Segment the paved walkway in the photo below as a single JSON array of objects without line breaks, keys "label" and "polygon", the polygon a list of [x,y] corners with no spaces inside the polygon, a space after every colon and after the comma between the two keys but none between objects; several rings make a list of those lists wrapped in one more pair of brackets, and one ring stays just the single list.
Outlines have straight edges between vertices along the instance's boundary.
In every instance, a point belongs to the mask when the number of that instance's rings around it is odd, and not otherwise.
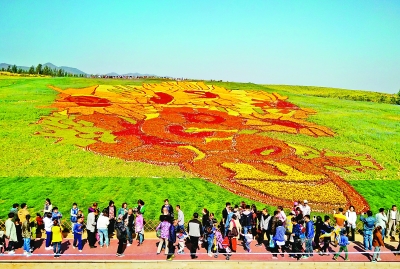
[{"label": "paved walkway", "polygon": [[[0,262],[21,262],[25,261],[34,262],[38,261],[59,262],[79,262],[96,261],[100,262],[113,261],[138,262],[149,261],[154,262],[161,261],[165,261],[166,257],[163,253],[159,255],[156,254],[156,245],[159,240],[153,239],[146,239],[142,246],[137,246],[136,241],[130,246],[125,248],[124,257],[116,257],[117,240],[112,239],[109,248],[99,247],[92,249],[86,244],[86,240],[84,240],[85,244],[82,252],[72,248],[72,239],[64,239],[62,245],[63,255],[59,258],[53,258],[53,250],[45,250],[44,239],[36,241],[37,248],[29,258],[25,256],[22,249],[18,249],[14,255],[6,254],[0,256]],[[246,252],[241,245],[238,245],[238,251],[230,256],[230,261],[235,262],[289,262],[294,264],[299,263],[312,263],[321,262],[338,263],[332,260],[333,255],[325,256],[321,256],[316,253],[308,259],[302,259],[299,261],[288,257],[286,253],[283,258],[280,254],[277,259],[272,259],[272,254],[263,247],[255,247],[253,241],[251,253]],[[189,250],[185,248],[185,254],[181,255],[175,254],[174,261],[189,262],[205,262],[216,261],[225,262],[226,257],[223,253],[216,258],[208,256],[205,249],[201,248],[198,252],[198,259],[192,260],[189,254]],[[349,245],[349,257],[352,263],[357,262],[367,263],[370,262],[373,251],[364,251],[361,243],[357,241]],[[400,256],[395,256],[393,252],[397,246],[398,242],[389,242],[386,248],[382,249],[381,256],[382,261],[387,262],[400,262]],[[331,246],[330,250],[331,254],[339,248]],[[343,262],[345,254],[342,253],[338,260]]]}]

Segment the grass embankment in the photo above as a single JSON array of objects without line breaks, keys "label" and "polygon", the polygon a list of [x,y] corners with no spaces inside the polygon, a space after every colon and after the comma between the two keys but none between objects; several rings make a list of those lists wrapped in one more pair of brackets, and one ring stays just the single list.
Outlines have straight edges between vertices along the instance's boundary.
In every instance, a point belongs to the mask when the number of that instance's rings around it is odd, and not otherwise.
[{"label": "grass embankment", "polygon": [[364,101],[382,103],[395,104],[399,104],[400,100],[400,96],[396,94],[392,94],[376,92],[370,92],[358,90],[353,90],[333,88],[324,87],[308,86],[277,85],[264,85],[268,88],[279,92],[281,91],[285,91],[290,93],[306,95],[308,96],[325,97],[341,99],[357,101]]},{"label": "grass embankment", "polygon": [[[53,140],[32,135],[41,129],[40,125],[35,124],[41,117],[49,114],[57,93],[46,86],[55,85],[62,88],[75,87],[84,87],[99,84],[139,85],[143,82],[160,82],[156,80],[125,80],[70,78],[28,78],[0,77],[0,157],[0,218],[4,217],[13,203],[26,201],[36,210],[40,210],[46,197],[51,198],[61,209],[64,214],[68,212],[71,203],[75,201],[86,207],[96,200],[104,207],[111,198],[118,205],[125,201],[132,203],[140,198],[148,203],[148,217],[155,218],[164,198],[169,198],[173,204],[180,203],[188,216],[205,206],[218,213],[223,209],[225,201],[240,202],[241,198],[215,185],[200,179],[173,166],[158,166],[135,162],[126,162],[89,153],[73,145],[55,144]],[[308,119],[336,131],[337,136],[315,138],[302,135],[293,135],[278,133],[268,133],[271,137],[276,137],[288,142],[295,142],[321,149],[325,149],[354,154],[369,154],[385,168],[381,171],[367,171],[363,173],[342,174],[367,200],[374,211],[381,206],[388,207],[396,202],[396,195],[400,190],[399,172],[400,162],[400,106],[352,101],[307,96],[300,92],[294,92],[272,89],[266,86],[250,84],[212,82],[230,89],[241,89],[264,90],[289,96],[289,101],[301,107],[314,108],[318,113]]]}]

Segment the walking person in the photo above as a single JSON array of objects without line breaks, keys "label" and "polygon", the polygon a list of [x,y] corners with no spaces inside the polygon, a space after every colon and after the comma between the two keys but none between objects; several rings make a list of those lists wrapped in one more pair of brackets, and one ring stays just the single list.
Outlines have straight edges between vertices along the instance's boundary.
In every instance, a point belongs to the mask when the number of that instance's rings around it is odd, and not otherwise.
[{"label": "walking person", "polygon": [[31,236],[32,236],[30,224],[30,215],[26,215],[26,219],[22,224],[22,230],[23,242],[23,246],[24,254],[28,257],[32,255],[31,252]]},{"label": "walking person", "polygon": [[339,244],[338,242],[340,249],[339,247],[339,252],[334,255],[333,259],[336,261],[342,251],[344,251],[345,255],[345,261],[350,261],[350,259],[348,257],[348,249],[349,241],[347,235],[347,231],[343,230],[341,235],[340,237]]},{"label": "walking person", "polygon": [[134,218],[133,209],[129,209],[123,216],[123,223],[125,227],[127,238],[128,236],[128,240],[127,247],[132,245],[131,244],[133,243],[133,239],[132,236],[135,231],[134,228]]},{"label": "walking person", "polygon": [[62,233],[62,228],[61,228],[59,223],[57,220],[53,220],[53,225],[51,229],[52,233],[52,240],[53,248],[54,258],[59,258],[61,254]]},{"label": "walking person", "polygon": [[364,213],[363,212],[360,218],[360,219],[364,224],[363,230],[364,244],[364,248],[367,250],[372,250],[373,234],[373,232],[376,220],[372,215],[372,211],[368,210],[370,211],[367,211],[367,218],[364,217]]},{"label": "walking person", "polygon": [[191,259],[195,259],[199,257],[196,254],[197,251],[199,238],[203,235],[203,231],[201,222],[198,219],[198,213],[194,213],[193,215],[193,219],[189,221],[187,229],[190,240],[191,245],[190,249]]},{"label": "walking person", "polygon": [[321,216],[317,216],[316,219],[314,215],[315,221],[315,231],[314,242],[316,250],[319,252],[321,248],[320,245],[320,239],[322,228],[324,224],[324,222],[322,220]]},{"label": "walking person", "polygon": [[[253,214],[250,210],[250,205],[246,205],[245,208],[245,209],[240,216],[240,223],[243,229],[243,234],[246,235],[247,235],[249,230],[251,231],[253,223]],[[246,244],[246,240],[247,240],[246,236],[243,236],[243,242],[245,246]]]},{"label": "walking person", "polygon": [[355,207],[351,205],[345,215],[346,215],[347,219],[347,224],[346,229],[349,241],[354,241],[355,239],[355,231],[356,227],[357,215],[355,211]]},{"label": "walking person", "polygon": [[88,243],[90,248],[96,248],[95,244],[96,242],[96,217],[98,214],[98,209],[95,210],[95,211],[88,214],[86,226]]},{"label": "walking person", "polygon": [[330,225],[330,217],[326,215],[324,217],[324,222],[321,229],[321,234],[323,237],[323,246],[320,251],[319,253],[321,256],[324,255],[329,255],[328,248],[331,241],[332,233],[332,232],[334,229],[335,228]]},{"label": "walking person", "polygon": [[302,257],[303,259],[307,259],[311,256],[313,256],[313,246],[312,244],[315,233],[313,220],[311,222],[310,215],[306,215],[304,216],[305,226],[305,253]]},{"label": "walking person", "polygon": [[158,231],[160,235],[160,240],[157,249],[157,255],[159,255],[164,244],[165,244],[165,255],[169,254],[168,253],[168,244],[170,229],[171,224],[169,221],[169,215],[161,215],[160,217],[161,221],[159,225],[157,226],[156,231],[157,232]]},{"label": "walking person", "polygon": [[81,252],[82,252],[83,247],[82,243],[83,225],[83,219],[81,216],[79,219],[78,217],[77,223],[74,224],[73,230],[74,238],[73,242],[73,246],[74,250],[77,246],[80,253]]},{"label": "walking person", "polygon": [[373,240],[372,244],[374,247],[374,253],[371,261],[374,262],[381,261],[380,254],[380,249],[384,247],[384,243],[382,237],[382,227],[380,226],[378,226],[374,229],[373,234]]},{"label": "walking person", "polygon": [[231,205],[231,203],[230,202],[226,202],[226,206],[222,211],[222,218],[220,222],[221,232],[224,236],[225,234],[225,226],[229,212],[228,211]]},{"label": "walking person", "polygon": [[8,254],[15,254],[15,247],[18,243],[17,235],[14,220],[15,215],[12,212],[8,214],[8,218],[5,223],[6,234],[5,232],[5,234],[8,239],[8,244],[7,251],[8,249]]},{"label": "walking person", "polygon": [[177,230],[179,226],[178,225],[178,221],[176,218],[173,222],[173,225],[170,226],[169,238],[168,243],[169,244],[168,249],[167,261],[172,261],[175,256],[174,254],[175,252],[175,245],[177,237]]},{"label": "walking person", "polygon": [[100,242],[99,243],[101,248],[102,248],[104,244],[108,249],[110,243],[109,242],[108,230],[109,220],[107,210],[103,210],[102,214],[101,215],[97,220],[97,229],[99,234],[100,240]]}]

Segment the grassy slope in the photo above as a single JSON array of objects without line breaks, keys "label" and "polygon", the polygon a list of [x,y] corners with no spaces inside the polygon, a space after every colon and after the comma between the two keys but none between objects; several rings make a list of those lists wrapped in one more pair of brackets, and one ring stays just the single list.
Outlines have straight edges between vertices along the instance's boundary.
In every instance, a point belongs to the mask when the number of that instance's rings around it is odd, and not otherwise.
[{"label": "grassy slope", "polygon": [[[0,145],[3,149],[0,153],[0,185],[0,218],[4,216],[12,203],[26,201],[35,208],[41,208],[44,197],[50,197],[65,211],[70,203],[77,201],[86,207],[93,201],[104,203],[111,198],[119,204],[125,200],[131,202],[141,198],[149,203],[150,216],[155,216],[162,199],[170,196],[173,204],[181,203],[190,213],[206,205],[211,207],[212,211],[223,207],[225,200],[238,202],[242,199],[204,180],[194,179],[192,175],[182,172],[176,167],[162,167],[133,162],[129,163],[88,153],[72,145],[55,144],[51,141],[31,135],[41,128],[34,123],[43,115],[48,115],[51,109],[37,107],[49,106],[57,94],[45,86],[51,84],[64,88],[89,86],[96,84],[139,84],[143,81],[89,79],[75,78],[9,78],[0,77]],[[395,202],[394,193],[400,191],[399,181],[390,181],[399,178],[400,148],[400,106],[359,102],[305,96],[282,88],[279,92],[290,97],[290,101],[300,106],[313,108],[319,112],[309,120],[332,128],[338,135],[334,138],[311,138],[307,136],[270,133],[269,135],[288,141],[300,143],[322,149],[358,153],[370,153],[386,170],[343,175],[370,203],[373,209],[383,206],[388,206]],[[232,89],[247,89],[276,91],[265,86],[252,84],[226,83],[214,83]],[[150,177],[160,177],[169,179],[154,179]],[[386,179],[375,182],[371,179]],[[32,177],[27,180],[20,177]]]}]

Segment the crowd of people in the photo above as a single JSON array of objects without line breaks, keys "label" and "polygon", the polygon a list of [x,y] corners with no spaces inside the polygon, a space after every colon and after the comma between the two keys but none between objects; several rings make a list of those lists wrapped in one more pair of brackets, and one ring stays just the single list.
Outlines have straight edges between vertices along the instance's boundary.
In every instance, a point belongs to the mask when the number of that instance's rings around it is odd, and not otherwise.
[{"label": "crowd of people", "polygon": [[[234,207],[228,201],[222,212],[222,218],[218,221],[213,213],[204,208],[201,213],[194,213],[192,219],[186,223],[184,214],[180,205],[172,206],[166,198],[160,210],[159,224],[156,228],[156,234],[159,239],[156,252],[160,255],[163,249],[167,260],[173,260],[175,254],[184,254],[187,247],[193,260],[197,258],[197,250],[204,247],[210,257],[216,257],[223,252],[228,260],[231,254],[236,251],[240,240],[246,252],[252,252],[252,244],[256,247],[264,247],[273,254],[271,258],[275,259],[286,254],[295,259],[308,259],[316,253],[320,255],[330,255],[328,248],[331,243],[340,250],[332,256],[334,260],[338,259],[340,253],[345,252],[345,260],[349,262],[347,246],[355,240],[356,222],[360,220],[363,224],[363,244],[366,252],[374,248],[372,262],[380,261],[380,250],[385,246],[384,239],[390,236],[390,240],[395,241],[395,234],[400,219],[400,215],[395,204],[387,211],[382,207],[374,217],[371,211],[363,212],[359,218],[353,205],[346,212],[342,207],[333,212],[333,217],[315,215],[311,218],[311,209],[306,200],[294,203],[293,207],[285,211],[280,205],[271,215],[266,208],[258,211],[255,205],[247,205],[244,201]],[[86,231],[89,248],[109,247],[111,238],[115,233],[118,240],[117,257],[123,257],[125,249],[133,244],[135,238],[138,246],[143,245],[146,205],[139,199],[134,207],[129,208],[124,202],[118,210],[112,200],[102,211],[96,202],[88,208],[86,217],[75,202],[72,206],[68,218],[74,238],[73,247],[83,252],[82,235]],[[37,213],[35,218],[31,217],[26,203],[14,204],[5,223],[5,231],[0,231],[0,253],[14,254],[16,248],[23,248],[25,255],[30,256],[35,249],[35,238],[39,237],[43,231],[46,235],[45,250],[53,250],[55,259],[60,257],[63,232],[69,232],[60,226],[63,216],[50,200],[46,199],[42,212]],[[400,250],[400,242],[395,254]]]}]

